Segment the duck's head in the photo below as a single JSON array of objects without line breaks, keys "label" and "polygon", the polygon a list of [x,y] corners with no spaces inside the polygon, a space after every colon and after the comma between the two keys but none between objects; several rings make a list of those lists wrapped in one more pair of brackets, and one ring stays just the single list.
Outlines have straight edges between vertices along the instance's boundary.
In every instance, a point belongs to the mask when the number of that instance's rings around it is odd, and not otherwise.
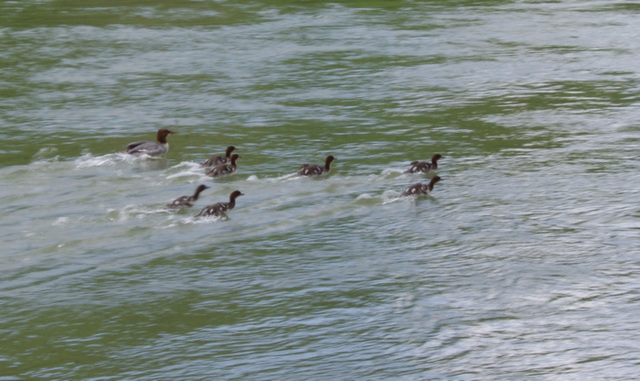
[{"label": "duck's head", "polygon": [[231,200],[235,200],[238,197],[244,195],[241,191],[237,190],[235,190],[230,194],[230,198]]},{"label": "duck's head", "polygon": [[159,129],[157,133],[157,139],[159,142],[164,143],[166,142],[166,137],[170,134],[177,134],[177,132],[170,131],[169,129]]}]

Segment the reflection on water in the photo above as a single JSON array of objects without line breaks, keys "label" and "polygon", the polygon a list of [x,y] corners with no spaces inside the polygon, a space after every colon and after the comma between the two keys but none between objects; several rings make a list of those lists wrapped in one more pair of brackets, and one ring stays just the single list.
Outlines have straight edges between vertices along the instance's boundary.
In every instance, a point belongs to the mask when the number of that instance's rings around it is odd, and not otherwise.
[{"label": "reflection on water", "polygon": [[[635,378],[638,360],[631,331],[638,328],[635,318],[639,207],[637,39],[623,37],[636,35],[636,9],[629,5],[604,3],[529,3],[460,1],[444,4],[378,1],[370,4],[256,2],[252,4],[167,2],[160,4],[102,2],[99,7],[71,2],[3,3],[0,7],[0,120],[0,203],[3,251],[0,255],[0,330],[7,332],[0,344],[0,378],[108,379],[195,379],[404,378],[410,379]],[[407,186],[427,179],[404,173],[412,160],[426,160],[436,152],[444,154],[438,173],[442,180],[429,198],[400,197]],[[165,127],[178,131],[165,158],[140,158],[121,153],[127,143]],[[209,178],[199,163],[230,144],[239,148],[238,172],[221,180]],[[202,206],[226,200],[235,188],[245,193],[227,219],[196,217]],[[313,180],[294,176],[302,163],[315,162],[330,154],[338,157],[329,175]],[[166,203],[195,189],[199,183],[211,186],[190,210],[167,210]]]}]

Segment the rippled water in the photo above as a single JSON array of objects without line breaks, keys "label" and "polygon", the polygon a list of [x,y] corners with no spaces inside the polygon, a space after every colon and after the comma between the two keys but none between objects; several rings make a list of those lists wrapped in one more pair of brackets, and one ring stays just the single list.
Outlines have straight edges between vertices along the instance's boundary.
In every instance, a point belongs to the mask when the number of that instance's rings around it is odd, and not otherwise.
[{"label": "rippled water", "polygon": [[[243,3],[221,1],[103,2],[98,6],[76,1],[3,2],[0,6],[0,238],[0,379],[524,379],[633,379],[640,369],[637,310],[640,306],[636,277],[640,267],[640,137],[639,6],[629,2],[603,1],[284,2],[263,0]],[[444,154],[438,174],[442,179],[431,196],[417,199],[399,196],[406,187],[428,176],[403,174],[411,161],[428,159],[434,152]],[[153,138],[158,127],[179,131],[169,137],[170,151],[163,159],[134,158],[121,153],[128,142]],[[208,178],[198,164],[232,143],[241,155],[238,173],[222,180]],[[203,206],[225,200],[235,188],[245,193],[227,219],[193,217]],[[292,176],[303,162],[321,163],[329,153],[338,157],[330,174],[317,180]],[[191,194],[201,182],[210,186],[192,210],[172,211],[163,206],[178,196]]]}]

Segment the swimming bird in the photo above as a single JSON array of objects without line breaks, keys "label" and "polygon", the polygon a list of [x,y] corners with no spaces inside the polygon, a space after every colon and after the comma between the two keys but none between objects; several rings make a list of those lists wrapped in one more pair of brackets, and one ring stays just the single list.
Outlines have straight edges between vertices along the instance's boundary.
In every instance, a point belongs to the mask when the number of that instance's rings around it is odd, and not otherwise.
[{"label": "swimming bird", "polygon": [[422,195],[426,195],[430,194],[434,187],[436,183],[442,179],[438,176],[434,176],[428,184],[418,183],[411,186],[405,190],[402,194],[402,196]]},{"label": "swimming bird", "polygon": [[178,134],[175,132],[173,132],[167,129],[159,129],[157,133],[157,142],[149,141],[141,141],[135,142],[128,144],[126,148],[126,152],[133,155],[140,155],[145,154],[151,156],[155,156],[162,155],[167,153],[169,148],[168,143],[166,139],[169,134]]},{"label": "swimming bird", "polygon": [[444,157],[439,154],[434,154],[431,159],[431,163],[424,161],[415,161],[411,162],[411,167],[404,173],[426,173],[437,170],[438,166],[438,160]]},{"label": "swimming bird", "polygon": [[204,207],[195,217],[204,216],[226,216],[226,212],[230,210],[234,209],[236,202],[236,198],[243,195],[245,195],[238,190],[234,190],[230,195],[229,202],[221,202]]},{"label": "swimming bird", "polygon": [[230,163],[231,159],[231,153],[237,148],[233,146],[228,146],[226,150],[225,156],[215,155],[211,157],[200,165],[204,167],[208,167],[215,166],[221,164]]},{"label": "swimming bird", "polygon": [[232,154],[230,163],[225,163],[216,165],[212,170],[206,174],[213,177],[218,177],[222,176],[229,175],[237,171],[237,166],[236,162],[240,155],[236,154]]},{"label": "swimming bird", "polygon": [[297,173],[298,176],[316,176],[328,173],[331,170],[330,165],[333,160],[335,160],[334,156],[330,155],[325,159],[325,165],[323,166],[315,164],[303,164],[301,168]]},{"label": "swimming bird", "polygon": [[190,207],[194,205],[195,201],[197,201],[200,193],[209,187],[203,184],[198,186],[195,192],[192,196],[182,196],[176,199],[167,205],[168,207],[173,208],[177,208]]}]

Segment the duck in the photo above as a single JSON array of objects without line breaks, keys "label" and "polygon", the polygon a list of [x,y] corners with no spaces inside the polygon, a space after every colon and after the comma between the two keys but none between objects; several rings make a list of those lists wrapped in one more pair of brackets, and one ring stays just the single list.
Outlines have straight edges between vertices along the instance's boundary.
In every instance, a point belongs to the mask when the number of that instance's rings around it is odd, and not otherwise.
[{"label": "duck", "polygon": [[434,176],[428,184],[418,183],[411,186],[406,189],[402,194],[402,196],[427,195],[429,195],[433,189],[436,183],[442,179],[438,176]]},{"label": "duck", "polygon": [[236,162],[240,155],[234,153],[231,157],[230,163],[223,163],[217,165],[206,174],[213,177],[227,176],[226,175],[234,174],[237,170],[237,166]]},{"label": "duck", "polygon": [[326,157],[324,166],[319,165],[315,164],[303,164],[300,169],[296,174],[299,176],[317,176],[325,174],[329,172],[331,168],[330,165],[333,160],[335,160],[334,156],[330,155]]},{"label": "duck", "polygon": [[437,170],[438,166],[438,160],[444,157],[439,154],[434,154],[431,159],[431,162],[421,161],[415,161],[411,162],[411,167],[404,173],[426,173]]},{"label": "duck", "polygon": [[167,154],[169,146],[166,138],[170,134],[177,134],[177,132],[170,131],[169,129],[159,129],[157,132],[157,142],[149,141],[140,141],[131,143],[127,145],[125,152],[137,156],[145,154],[151,156],[157,156]]},{"label": "duck", "polygon": [[236,198],[243,195],[245,195],[238,190],[236,190],[231,193],[229,198],[229,202],[219,202],[215,204],[205,206],[195,217],[206,216],[226,216],[226,212],[234,209],[236,202]]},{"label": "duck", "polygon": [[228,163],[231,161],[231,153],[237,148],[233,146],[228,146],[227,148],[224,156],[216,155],[213,156],[201,164],[201,166],[206,167],[216,166],[216,165]]},{"label": "duck", "polygon": [[203,184],[197,187],[195,193],[190,196],[182,196],[167,204],[168,207],[173,208],[177,208],[192,207],[199,197],[199,194],[206,189],[211,188]]}]

